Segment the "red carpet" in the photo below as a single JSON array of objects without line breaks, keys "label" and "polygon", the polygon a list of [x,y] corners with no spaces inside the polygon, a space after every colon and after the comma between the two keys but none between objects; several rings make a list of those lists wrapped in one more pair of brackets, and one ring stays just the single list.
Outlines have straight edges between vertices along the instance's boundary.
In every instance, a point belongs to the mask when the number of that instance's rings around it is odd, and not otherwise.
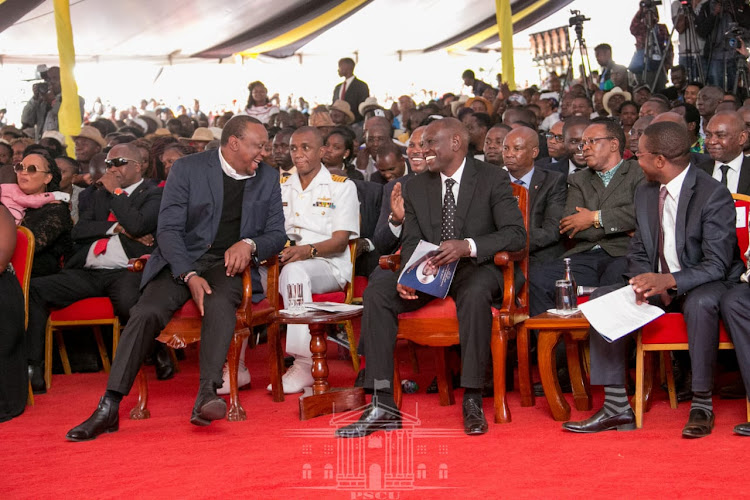
[{"label": "red carpet", "polygon": [[[137,396],[130,394],[121,405],[120,431],[86,443],[69,443],[63,438],[67,430],[91,414],[105,385],[105,374],[55,375],[50,393],[36,397],[36,405],[14,420],[0,425],[0,497],[6,499],[29,498],[203,498],[234,497],[269,498],[365,498],[632,497],[750,497],[748,453],[750,439],[732,435],[732,427],[746,418],[744,402],[715,400],[717,419],[713,435],[699,440],[683,440],[679,433],[688,416],[689,403],[671,411],[663,391],[658,391],[653,409],[646,416],[643,430],[580,436],[566,433],[551,419],[545,399],[537,399],[537,407],[521,408],[517,392],[508,398],[514,422],[504,425],[492,424],[486,436],[468,437],[461,432],[460,405],[440,408],[437,396],[422,393],[434,374],[430,354],[420,350],[421,374],[410,376],[406,352],[402,357],[402,376],[418,381],[421,393],[404,396],[404,410],[420,419],[412,426],[413,448],[394,452],[414,472],[414,478],[403,477],[400,491],[381,473],[385,471],[385,433],[376,433],[373,440],[335,440],[330,416],[299,422],[297,396],[288,396],[284,403],[273,403],[265,388],[269,381],[266,366],[267,351],[264,346],[248,353],[254,388],[240,393],[249,420],[237,423],[221,421],[202,429],[187,422],[197,389],[197,351],[190,350],[178,376],[167,382],[151,381],[150,421],[130,421],[126,416]],[[346,490],[336,474],[347,465],[364,467],[369,481],[364,488]],[[351,385],[354,375],[347,361],[330,360],[332,385]],[[492,416],[492,400],[484,400],[488,418]],[[573,419],[585,418],[590,413],[573,411]],[[596,393],[594,407],[601,406],[601,393]]]}]

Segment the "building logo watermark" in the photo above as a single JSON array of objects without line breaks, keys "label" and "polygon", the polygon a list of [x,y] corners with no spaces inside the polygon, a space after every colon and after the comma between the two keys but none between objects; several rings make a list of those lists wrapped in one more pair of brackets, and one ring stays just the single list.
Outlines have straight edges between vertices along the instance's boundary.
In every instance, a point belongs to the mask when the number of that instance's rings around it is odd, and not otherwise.
[{"label": "building logo watermark", "polygon": [[341,491],[347,497],[353,499],[402,499],[408,491],[458,488],[450,480],[450,439],[464,436],[463,432],[457,429],[424,428],[420,419],[415,415],[401,412],[402,428],[398,430],[380,431],[363,438],[337,438],[334,433],[335,429],[357,422],[362,408],[331,417],[328,428],[288,430],[286,436],[306,439],[301,448],[300,479],[294,486],[298,488]]}]

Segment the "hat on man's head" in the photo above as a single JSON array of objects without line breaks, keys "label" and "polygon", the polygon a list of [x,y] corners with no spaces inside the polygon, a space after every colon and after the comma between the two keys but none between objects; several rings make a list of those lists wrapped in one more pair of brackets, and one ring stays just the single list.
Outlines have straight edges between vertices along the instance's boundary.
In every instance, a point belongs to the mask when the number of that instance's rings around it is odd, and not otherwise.
[{"label": "hat on man's head", "polygon": [[487,114],[492,115],[494,110],[494,106],[489,100],[479,96],[475,97],[470,97],[465,103],[464,107],[470,108],[473,103],[477,101],[482,102],[485,106],[487,110]]},{"label": "hat on man's head", "polygon": [[624,91],[619,87],[614,87],[613,89],[605,93],[602,99],[603,106],[608,113],[612,116],[612,111],[609,106],[609,102],[612,96],[617,95],[622,95],[626,101],[631,100],[632,96],[631,92]]},{"label": "hat on man's head", "polygon": [[15,138],[20,138],[27,137],[25,133],[13,126],[8,125],[1,128],[0,131],[0,136],[11,135]]},{"label": "hat on man's head", "polygon": [[42,138],[52,138],[54,139],[62,145],[65,145],[66,141],[65,142],[65,137],[61,132],[54,130],[48,130],[43,133]]},{"label": "hat on man's head", "polygon": [[212,133],[215,140],[221,140],[222,132],[222,128],[218,127],[208,127],[208,128]]},{"label": "hat on man's head", "polygon": [[309,126],[316,127],[334,127],[335,125],[330,116],[329,111],[313,111],[310,116],[309,121]]},{"label": "hat on man's head", "polygon": [[347,124],[354,122],[355,117],[351,110],[350,104],[346,100],[338,99],[329,107],[329,111],[334,109],[339,111],[343,113],[347,116],[348,120],[347,119]]},{"label": "hat on man's head", "polygon": [[88,125],[84,125],[81,129],[80,134],[73,136],[73,139],[84,138],[88,139],[96,143],[103,148],[107,146],[107,142],[102,136],[99,130],[92,126]]},{"label": "hat on man's head", "polygon": [[384,109],[377,103],[377,97],[371,96],[366,98],[363,102],[359,104],[358,109],[360,115],[364,116],[369,110],[376,109]]},{"label": "hat on man's head", "polygon": [[470,98],[466,95],[460,95],[457,100],[450,102],[451,112],[452,117],[456,117],[459,109],[463,107]]},{"label": "hat on man's head", "polygon": [[190,138],[183,137],[179,138],[180,141],[187,142],[209,142],[214,140],[214,136],[212,132],[206,127],[198,127]]}]

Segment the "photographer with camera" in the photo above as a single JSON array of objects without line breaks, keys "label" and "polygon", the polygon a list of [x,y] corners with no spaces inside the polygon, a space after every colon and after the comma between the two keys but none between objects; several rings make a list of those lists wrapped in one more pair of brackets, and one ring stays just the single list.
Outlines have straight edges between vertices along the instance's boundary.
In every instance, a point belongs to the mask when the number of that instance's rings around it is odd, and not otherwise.
[{"label": "photographer with camera", "polygon": [[705,39],[704,56],[707,62],[707,84],[719,86],[730,91],[734,90],[737,71],[737,48],[741,45],[737,31],[750,28],[750,9],[743,0],[709,0],[702,5],[696,19],[696,32]]},{"label": "photographer with camera", "polygon": [[697,35],[695,28],[695,20],[701,8],[708,0],[672,0],[671,11],[674,28],[679,34],[678,43],[679,48],[678,55],[678,64],[686,68],[688,81],[704,81],[705,60],[703,54],[705,40]]},{"label": "photographer with camera", "polygon": [[47,82],[40,82],[32,85],[32,96],[27,103],[22,112],[22,127],[25,131],[29,129],[28,133],[37,141],[42,137],[44,124],[47,114],[51,108],[54,97]]},{"label": "photographer with camera", "polygon": [[656,7],[662,4],[662,1],[643,0],[630,25],[630,32],[635,38],[636,51],[628,68],[637,78],[639,84],[648,84],[652,90],[660,91],[665,88],[667,80],[667,71],[672,67],[673,53],[669,31],[664,23],[659,23],[659,15]]}]

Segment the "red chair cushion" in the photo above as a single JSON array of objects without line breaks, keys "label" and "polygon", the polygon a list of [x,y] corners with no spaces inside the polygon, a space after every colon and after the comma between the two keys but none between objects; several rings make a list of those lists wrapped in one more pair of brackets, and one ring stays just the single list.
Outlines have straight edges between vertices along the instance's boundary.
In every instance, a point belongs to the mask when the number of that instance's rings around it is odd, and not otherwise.
[{"label": "red chair cushion", "polygon": [[[666,313],[642,328],[642,342],[646,344],[688,343],[688,339],[685,320],[681,313]],[[719,342],[731,342],[722,322],[720,324]]]},{"label": "red chair cushion", "polygon": [[353,297],[362,297],[365,289],[368,284],[368,278],[363,276],[355,276],[353,287]]},{"label": "red chair cushion", "polygon": [[[196,304],[191,298],[178,310],[177,310],[173,316],[173,319],[193,319],[200,318],[200,314]],[[260,309],[270,308],[271,307],[270,303],[268,299],[264,299],[259,302],[252,305]]]},{"label": "red chair cushion", "polygon": [[333,292],[320,294],[312,294],[312,302],[330,302],[343,303],[346,298],[346,294],[342,291]]},{"label": "red chair cushion", "polygon": [[50,320],[55,321],[79,321],[109,319],[113,319],[115,317],[112,304],[109,298],[105,297],[92,297],[77,301],[70,305],[61,309],[50,312]]}]

